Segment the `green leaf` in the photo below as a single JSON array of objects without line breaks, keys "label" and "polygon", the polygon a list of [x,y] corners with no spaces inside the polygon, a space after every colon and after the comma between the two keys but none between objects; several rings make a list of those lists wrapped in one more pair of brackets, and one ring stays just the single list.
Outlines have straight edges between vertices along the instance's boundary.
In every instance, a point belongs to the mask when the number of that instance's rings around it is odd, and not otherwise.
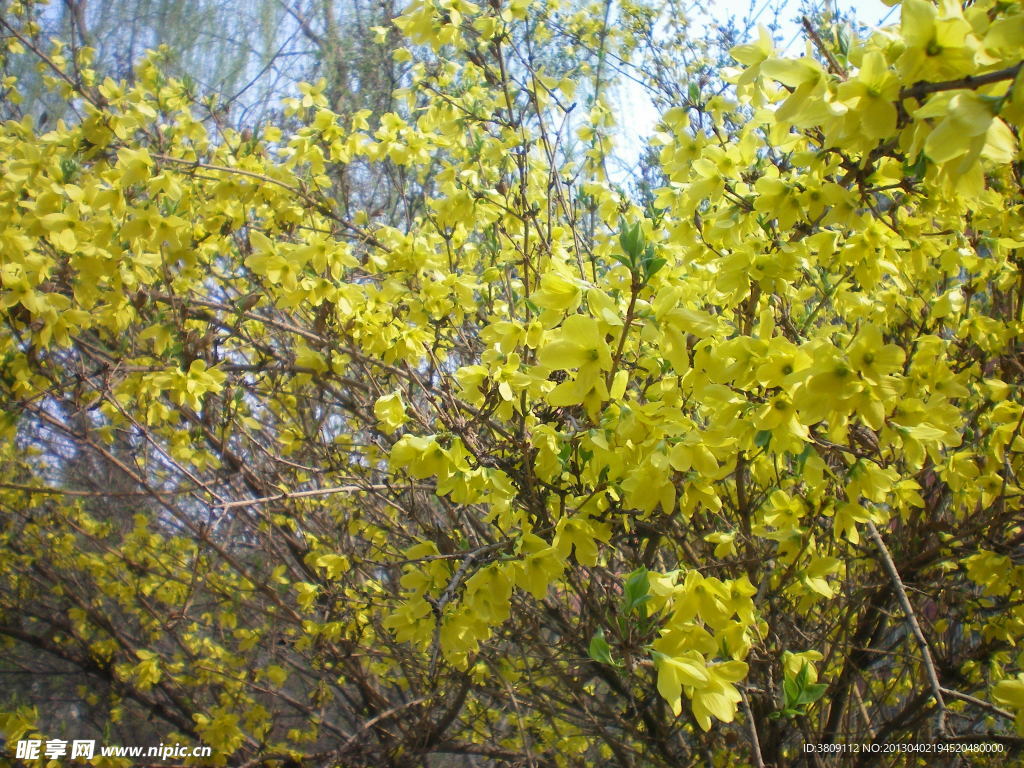
[{"label": "green leaf", "polygon": [[560,462],[564,465],[568,462],[572,454],[572,445],[569,443],[564,443],[559,450],[558,457]]},{"label": "green leaf", "polygon": [[619,243],[625,253],[629,258],[631,268],[635,267],[636,263],[640,260],[645,246],[641,223],[638,221],[631,226],[627,224],[624,218],[620,218],[620,224]]},{"label": "green leaf", "polygon": [[63,181],[66,183],[70,182],[74,177],[79,169],[79,165],[72,157],[62,157],[60,163],[61,173]]},{"label": "green leaf", "polygon": [[645,275],[648,281],[652,277],[666,264],[666,260],[661,258],[657,258],[644,262]]},{"label": "green leaf", "polygon": [[796,677],[796,684],[798,689],[802,691],[806,688],[809,672],[808,664],[805,661]]},{"label": "green leaf", "polygon": [[794,679],[790,677],[785,677],[783,681],[784,705],[786,709],[790,709],[796,706],[800,693],[799,687]]},{"label": "green leaf", "polygon": [[612,253],[611,257],[624,266],[632,270],[632,264],[630,260],[625,255],[616,253]]},{"label": "green leaf", "polygon": [[838,27],[836,36],[837,38],[837,44],[840,51],[844,58],[849,54],[850,42],[850,32],[849,25],[845,24]]},{"label": "green leaf", "polygon": [[821,698],[827,689],[827,684],[818,683],[810,685],[800,694],[799,704],[811,704]]},{"label": "green leaf", "polygon": [[649,590],[649,580],[646,568],[641,567],[630,574],[625,583],[623,603],[625,613],[634,613],[650,599]]},{"label": "green leaf", "polygon": [[806,707],[821,698],[827,688],[827,684],[817,683],[809,683],[810,666],[805,662],[795,677],[786,676],[783,681],[784,706],[780,716],[789,717],[806,714]]},{"label": "green leaf", "polygon": [[649,243],[644,246],[641,261],[642,266],[645,274],[648,279],[656,273],[658,269],[665,264],[665,260],[656,257],[655,245]]},{"label": "green leaf", "polygon": [[905,162],[904,167],[904,172],[907,177],[920,180],[924,178],[927,168],[927,159],[923,151],[918,154],[916,159],[913,163]]},{"label": "green leaf", "polygon": [[600,663],[613,666],[617,666],[610,653],[610,647],[606,639],[603,627],[594,634],[589,644],[588,654],[591,659]]},{"label": "green leaf", "polygon": [[802,452],[795,457],[795,469],[798,474],[802,474],[807,461],[814,451],[813,444],[808,443]]}]

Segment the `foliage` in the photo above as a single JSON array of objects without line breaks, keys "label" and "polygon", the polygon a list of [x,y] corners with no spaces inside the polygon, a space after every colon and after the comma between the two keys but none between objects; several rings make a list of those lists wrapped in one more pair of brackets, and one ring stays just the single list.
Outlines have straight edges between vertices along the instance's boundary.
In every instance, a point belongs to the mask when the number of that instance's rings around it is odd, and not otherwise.
[{"label": "foliage", "polygon": [[[439,754],[514,765],[782,765],[802,758],[801,744],[913,742],[1001,745],[1000,765],[1024,738],[1024,533],[1020,524],[1024,282],[1020,131],[1024,118],[1024,13],[1018,3],[904,0],[899,23],[864,38],[815,34],[807,56],[780,56],[767,35],[733,49],[732,88],[710,95],[700,83],[664,115],[655,141],[665,182],[641,208],[605,177],[615,121],[602,87],[602,61],[627,61],[658,25],[655,6],[560,6],[552,1],[415,0],[379,37],[407,67],[390,112],[338,116],[319,81],[286,102],[294,133],[266,124],[249,136],[203,123],[186,83],[163,75],[156,55],[138,65],[133,83],[91,76],[86,51],[40,50],[33,28],[5,18],[7,56],[34,47],[49,68],[50,85],[81,117],[40,135],[29,119],[0,126],[3,454],[0,637],[23,670],[78,669],[82,702],[107,728],[142,714],[166,728],[164,740],[204,740],[223,764],[419,766]],[[394,216],[339,204],[331,174],[358,163],[388,167],[403,181]],[[121,477],[119,515],[61,478],[71,455],[103,462]],[[8,701],[5,736],[67,736],[21,701]],[[534,46],[568,44],[597,56],[535,58]],[[816,765],[847,759],[834,752],[805,757]]]},{"label": "foliage", "polygon": [[[221,94],[219,110],[241,100],[250,110],[268,99],[267,91],[283,79],[278,59],[287,56],[294,68],[295,35],[288,36],[287,14],[279,4],[263,0],[242,5],[224,0],[106,0],[102,3],[90,3],[85,0],[66,0],[57,4],[33,3],[24,5],[24,18],[39,26],[43,39],[58,37],[73,51],[85,45],[92,50],[90,68],[102,76],[130,79],[133,66],[147,49],[165,43],[172,53],[163,63],[165,70],[178,74],[197,91],[211,91]],[[46,89],[31,59],[9,61],[18,79],[22,107],[52,127],[60,117],[69,117],[71,105]],[[0,14],[6,15],[7,1],[0,4]]]}]

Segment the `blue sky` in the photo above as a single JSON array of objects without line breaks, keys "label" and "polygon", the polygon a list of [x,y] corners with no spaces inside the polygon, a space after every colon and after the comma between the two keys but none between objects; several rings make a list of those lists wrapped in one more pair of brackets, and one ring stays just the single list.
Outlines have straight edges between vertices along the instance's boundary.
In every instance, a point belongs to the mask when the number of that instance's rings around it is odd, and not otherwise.
[{"label": "blue sky", "polygon": [[[808,5],[825,8],[827,12],[834,13],[837,9],[842,16],[851,13],[867,26],[874,26],[883,22],[890,23],[899,19],[899,9],[887,6],[880,0],[815,0]],[[800,38],[800,30],[792,20],[800,13],[800,2],[789,0],[780,3],[776,0],[754,0],[756,22],[767,23],[771,18],[770,9],[778,4],[783,7],[779,17],[784,24],[782,37],[785,41],[791,44]],[[741,20],[747,16],[751,5],[750,0],[713,0],[714,14],[719,20],[734,16]]]},{"label": "blue sky", "polygon": [[[773,7],[782,6],[778,18],[781,25],[778,35],[782,41],[781,47],[793,55],[800,55],[803,49],[803,34],[797,22],[801,7],[801,0],[753,0],[753,13],[751,0],[710,0],[711,12],[720,22],[735,17],[741,29],[748,17],[753,17],[752,34],[756,36],[758,23],[768,25],[774,18]],[[627,164],[634,162],[648,137],[653,131],[659,115],[647,99],[643,89],[627,81],[618,94],[618,103],[614,105],[619,117],[620,153]],[[897,23],[899,19],[899,7],[889,7],[879,0],[813,0],[809,5],[824,7],[831,13],[839,12],[844,17],[851,14],[868,27]],[[623,169],[622,177],[628,176],[630,171]],[[613,178],[620,175],[612,171]]]}]

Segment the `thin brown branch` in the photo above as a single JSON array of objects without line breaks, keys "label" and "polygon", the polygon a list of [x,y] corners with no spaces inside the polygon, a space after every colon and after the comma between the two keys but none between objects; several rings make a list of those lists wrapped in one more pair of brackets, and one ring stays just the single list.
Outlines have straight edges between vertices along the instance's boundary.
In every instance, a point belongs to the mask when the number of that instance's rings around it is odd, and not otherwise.
[{"label": "thin brown branch", "polygon": [[266,183],[278,186],[295,195],[321,214],[337,222],[358,236],[366,243],[374,247],[385,251],[389,250],[386,246],[364,230],[332,210],[321,200],[315,198],[300,188],[291,185],[285,182],[267,175],[243,169],[207,163],[198,160],[190,160],[159,153],[150,153],[151,157],[164,162],[174,163],[199,169],[248,177]]},{"label": "thin brown branch", "polygon": [[1008,711],[1001,708],[991,703],[965,693],[943,687],[941,690],[944,695],[950,698],[955,698],[975,705],[983,708],[993,713],[1009,720],[1014,720],[1014,715]]},{"label": "thin brown branch", "polygon": [[24,485],[15,483],[0,482],[0,489],[26,492],[32,494],[55,495],[88,498],[137,497],[168,496],[183,495],[189,491],[181,491],[176,493],[168,492],[144,491],[91,491],[39,486]]},{"label": "thin brown branch", "polygon": [[385,490],[393,487],[386,484],[378,484],[376,485],[349,485],[303,491],[287,492],[265,497],[239,500],[212,505],[216,509],[229,509],[233,508],[251,506],[285,500],[330,495],[341,493],[352,493],[371,490]]},{"label": "thin brown branch", "polygon": [[805,31],[820,54],[826,59],[828,66],[830,72],[845,80],[848,75],[847,71],[838,61],[832,51],[828,48],[807,16],[802,16],[802,25]]},{"label": "thin brown branch", "polygon": [[86,92],[84,88],[62,69],[30,40],[21,34],[0,15],[0,24],[6,29],[23,45],[42,61],[75,92],[94,106],[100,106],[100,102],[95,95]]},{"label": "thin brown branch", "polygon": [[945,91],[967,89],[974,90],[998,82],[1014,79],[1020,71],[1024,61],[1012,66],[985,74],[938,82],[920,82],[908,87],[901,89],[899,98],[902,100],[911,98],[918,99],[930,94]]},{"label": "thin brown branch", "polygon": [[867,523],[870,536],[878,549],[884,567],[889,576],[901,607],[904,612],[907,623],[913,634],[921,651],[924,665],[932,694],[938,708],[937,729],[940,736],[948,736],[945,720],[946,708],[943,696],[943,691],[929,646],[908,597],[902,580],[891,555],[873,521]]},{"label": "thin brown branch", "polygon": [[757,729],[757,725],[746,693],[741,691],[742,700],[747,717],[747,722],[751,740],[751,748],[757,768],[765,768],[765,765],[761,750],[760,741]]}]

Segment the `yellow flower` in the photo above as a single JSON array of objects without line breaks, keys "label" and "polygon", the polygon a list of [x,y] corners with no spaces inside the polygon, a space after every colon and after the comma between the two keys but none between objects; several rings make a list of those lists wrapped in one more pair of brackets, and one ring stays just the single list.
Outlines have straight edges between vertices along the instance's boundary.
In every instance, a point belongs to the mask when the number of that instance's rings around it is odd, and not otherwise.
[{"label": "yellow flower", "polygon": [[553,333],[553,337],[538,350],[538,360],[542,366],[555,370],[578,370],[575,378],[561,383],[548,395],[548,403],[557,407],[580,404],[595,388],[602,399],[607,399],[607,391],[601,373],[612,368],[612,359],[610,350],[596,320],[588,316],[576,314],[571,316]]},{"label": "yellow flower", "polygon": [[730,722],[734,719],[738,703],[743,699],[733,683],[741,681],[746,675],[748,670],[747,663],[740,661],[728,661],[706,667],[707,682],[693,693],[692,701],[693,715],[704,732],[710,730],[712,716],[724,722]]},{"label": "yellow flower", "polygon": [[704,659],[697,651],[688,651],[679,657],[671,657],[655,651],[654,656],[658,672],[657,687],[660,694],[669,704],[674,714],[678,716],[681,712],[681,698],[684,685],[689,686],[697,686],[708,682]]},{"label": "yellow flower", "polygon": [[756,378],[764,387],[780,387],[787,388],[796,382],[801,376],[801,372],[807,369],[811,363],[811,357],[804,351],[792,343],[784,339],[777,338],[771,340],[771,346],[766,355],[764,362],[759,365],[756,372]]},{"label": "yellow flower", "polygon": [[897,111],[894,103],[898,98],[900,87],[899,82],[894,73],[890,71],[883,55],[879,50],[865,53],[858,75],[840,85],[838,89],[839,98],[851,106],[850,115],[858,119],[860,132],[866,137],[872,139],[886,138],[894,133],[897,125]]},{"label": "yellow flower", "polygon": [[863,379],[877,385],[886,376],[899,370],[905,359],[904,351],[894,344],[885,344],[880,330],[875,325],[867,325],[861,329],[849,351],[849,358],[851,366]]},{"label": "yellow flower", "polygon": [[965,18],[959,3],[942,2],[941,9],[927,0],[903,0],[901,11],[901,31],[906,47],[898,62],[904,81],[913,82],[923,75],[930,80],[939,80],[971,72],[974,68],[975,51],[980,47],[980,42]]}]

